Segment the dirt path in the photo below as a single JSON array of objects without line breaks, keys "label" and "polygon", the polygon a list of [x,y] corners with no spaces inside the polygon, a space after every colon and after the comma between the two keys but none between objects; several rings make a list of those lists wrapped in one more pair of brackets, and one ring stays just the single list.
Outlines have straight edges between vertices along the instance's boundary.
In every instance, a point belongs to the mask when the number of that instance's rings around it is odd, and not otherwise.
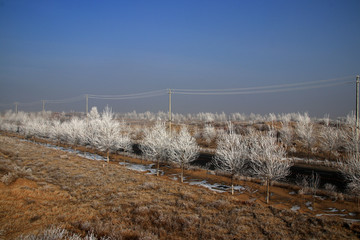
[{"label": "dirt path", "polygon": [[[129,170],[118,164],[105,165],[101,162],[89,160],[64,152],[50,149],[12,137],[0,136],[0,218],[0,239],[14,239],[22,235],[38,233],[51,226],[58,226],[78,234],[84,235],[92,230],[98,237],[107,236],[116,239],[284,239],[357,239],[359,226],[347,223],[341,220],[315,217],[313,212],[294,212],[287,209],[298,200],[305,204],[307,196],[299,200],[289,198],[288,192],[274,187],[273,206],[265,206],[260,198],[262,189],[250,196],[245,193],[235,196],[224,193],[219,194],[203,188],[179,183],[166,176],[158,177]],[[337,208],[346,207],[348,211],[353,211],[354,204],[344,202]],[[254,196],[259,199],[254,202],[248,201]],[[319,203],[318,208],[326,203]]]}]

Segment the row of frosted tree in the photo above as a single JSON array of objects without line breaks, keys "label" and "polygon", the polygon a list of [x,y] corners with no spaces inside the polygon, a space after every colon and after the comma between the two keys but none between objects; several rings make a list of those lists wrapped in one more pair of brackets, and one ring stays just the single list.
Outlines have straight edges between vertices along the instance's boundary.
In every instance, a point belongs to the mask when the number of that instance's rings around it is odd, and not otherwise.
[{"label": "row of frosted tree", "polygon": [[[207,123],[222,122],[232,121],[253,123],[266,122],[279,121],[284,122],[297,121],[301,118],[302,114],[296,113],[287,113],[277,114],[271,113],[264,115],[252,113],[250,114],[239,113],[235,113],[227,114],[223,112],[222,113],[200,112],[201,113],[189,114],[172,113],[172,120],[176,123],[193,122],[191,123],[203,122]],[[118,118],[122,118],[132,120],[162,121],[166,121],[169,116],[167,112],[160,111],[156,113],[148,111],[140,113],[133,111],[133,112],[124,113],[120,114],[119,112],[116,116]],[[346,118],[341,118],[336,121],[346,121]],[[318,119],[318,121],[322,121],[322,119]],[[328,116],[323,117],[328,119]]]},{"label": "row of frosted tree", "polygon": [[0,130],[16,132],[29,138],[36,137],[69,144],[75,147],[80,145],[106,152],[108,161],[110,152],[131,151],[133,143],[138,143],[142,152],[150,159],[156,162],[158,176],[160,163],[171,161],[179,165],[181,169],[181,180],[182,182],[184,169],[188,164],[196,159],[200,151],[198,143],[200,137],[208,142],[215,142],[215,153],[212,163],[217,169],[227,173],[231,177],[231,183],[236,175],[246,175],[255,176],[264,180],[267,187],[267,202],[269,198],[269,188],[271,181],[278,180],[288,175],[292,162],[287,156],[289,152],[296,151],[296,144],[300,142],[302,147],[306,148],[309,155],[315,146],[319,146],[327,151],[329,155],[343,155],[344,160],[340,169],[349,179],[349,186],[352,191],[358,193],[360,189],[360,164],[358,156],[359,140],[355,130],[353,118],[348,117],[347,123],[332,125],[330,120],[325,118],[322,124],[315,124],[307,114],[296,114],[296,122],[286,117],[280,122],[274,116],[266,127],[259,129],[252,126],[243,127],[235,126],[229,121],[222,127],[215,128],[213,124],[207,123],[201,128],[193,126],[190,131],[186,125],[174,129],[170,132],[165,123],[157,120],[155,124],[135,127],[117,118],[110,108],[106,108],[100,115],[95,106],[86,118],[70,116],[60,118],[51,113],[16,113],[8,112],[0,118]]}]

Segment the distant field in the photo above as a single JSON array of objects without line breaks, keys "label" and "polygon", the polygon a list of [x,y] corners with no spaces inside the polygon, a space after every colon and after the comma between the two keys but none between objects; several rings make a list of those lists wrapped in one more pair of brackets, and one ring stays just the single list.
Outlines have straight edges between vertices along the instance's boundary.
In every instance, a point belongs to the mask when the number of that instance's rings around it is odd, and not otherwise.
[{"label": "distant field", "polygon": [[[15,239],[21,235],[38,234],[51,227],[58,227],[81,236],[92,233],[98,237],[108,237],[114,239],[285,239],[358,239],[360,231],[360,226],[356,221],[358,210],[356,203],[338,198],[314,198],[308,195],[297,194],[295,190],[277,187],[272,187],[271,205],[265,204],[264,187],[256,183],[239,181],[235,183],[246,188],[242,193],[237,192],[233,197],[228,193],[217,193],[200,186],[191,186],[187,183],[182,184],[171,178],[180,170],[163,166],[165,174],[159,177],[141,172],[129,170],[117,163],[104,164],[104,162],[85,159],[69,153],[48,148],[2,135],[0,139],[0,219],[0,239]],[[188,179],[205,179],[210,183],[220,182],[228,185],[229,178],[206,174],[206,170],[192,170],[185,173]],[[127,161],[139,162],[140,160],[126,158]],[[118,156],[120,162],[122,157]]]}]

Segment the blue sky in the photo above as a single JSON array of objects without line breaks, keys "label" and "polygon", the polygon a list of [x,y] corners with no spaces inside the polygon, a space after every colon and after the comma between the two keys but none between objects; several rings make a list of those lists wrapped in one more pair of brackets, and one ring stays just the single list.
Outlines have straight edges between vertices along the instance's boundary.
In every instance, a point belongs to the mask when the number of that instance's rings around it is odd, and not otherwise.
[{"label": "blue sky", "polygon": [[[127,94],[169,88],[208,89],[251,87],[312,81],[349,76],[360,74],[360,0],[274,1],[245,1],[241,0],[213,1],[112,1],[0,0],[0,103],[25,102],[39,101],[39,106],[23,107],[23,110],[41,110],[40,99],[62,99],[87,94]],[[327,88],[280,93],[225,96],[195,96],[173,95],[173,108],[175,112],[218,112],[271,113],[307,111],[314,116],[321,116],[326,113],[333,117],[346,115],[355,108],[355,84]],[[116,111],[167,111],[167,95],[147,99],[114,101],[91,100],[89,105],[96,105],[101,108],[108,103]],[[68,104],[49,104],[46,109],[56,111],[84,111],[84,102]]]}]

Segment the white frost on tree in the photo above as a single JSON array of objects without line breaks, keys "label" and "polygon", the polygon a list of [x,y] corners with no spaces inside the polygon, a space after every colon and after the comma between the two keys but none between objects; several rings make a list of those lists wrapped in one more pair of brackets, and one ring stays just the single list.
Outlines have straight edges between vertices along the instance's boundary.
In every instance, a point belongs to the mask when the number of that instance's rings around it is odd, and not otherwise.
[{"label": "white frost on tree", "polygon": [[84,121],[81,120],[75,117],[68,122],[66,122],[62,123],[63,136],[65,140],[67,143],[73,145],[76,149],[76,146],[80,144],[83,137],[85,126]]},{"label": "white frost on tree", "polygon": [[282,144],[283,142],[284,147],[290,150],[291,150],[293,143],[294,139],[294,135],[292,127],[286,122],[282,122],[281,124],[282,128],[280,130],[280,137]]},{"label": "white frost on tree", "polygon": [[169,159],[174,162],[180,164],[181,168],[181,182],[183,182],[184,168],[185,166],[196,159],[199,153],[199,147],[196,142],[195,138],[191,136],[187,128],[188,127],[183,126],[180,130],[180,132],[178,133],[173,133],[176,135],[172,136],[171,142],[171,146],[169,149]]},{"label": "white frost on tree", "polygon": [[360,136],[357,135],[357,133],[355,125],[350,125],[349,127],[344,129],[342,132],[342,137],[346,150],[350,155],[353,154],[358,154],[360,149]]},{"label": "white frost on tree", "polygon": [[97,135],[94,140],[95,141],[95,145],[99,150],[107,153],[107,160],[109,163],[109,155],[111,151],[115,151],[121,148],[125,150],[130,150],[131,142],[130,138],[128,136],[121,134],[122,129],[120,124],[115,118],[114,120],[114,115],[110,107],[106,107],[103,112],[100,120],[97,126],[98,130]]},{"label": "white frost on tree", "polygon": [[307,150],[307,156],[309,160],[310,153],[313,145],[315,144],[316,140],[313,123],[312,123],[310,118],[306,112],[304,115],[299,114],[299,117],[297,125],[296,131],[301,143],[306,146]]},{"label": "white frost on tree", "polygon": [[213,159],[213,162],[216,168],[229,173],[231,177],[231,189],[233,195],[234,191],[233,180],[235,175],[239,174],[244,172],[246,162],[248,159],[249,151],[249,147],[246,141],[246,138],[241,135],[236,134],[231,123],[229,123],[229,133],[224,133],[220,135],[217,141],[217,146],[216,153]]},{"label": "white frost on tree", "polygon": [[357,195],[360,195],[360,162],[359,155],[353,154],[352,153],[346,163],[342,163],[340,168],[339,169],[345,176],[349,181],[348,187],[350,191]]},{"label": "white frost on tree", "polygon": [[165,162],[168,156],[169,149],[170,145],[170,136],[166,130],[166,127],[164,123],[158,122],[153,127],[144,131],[144,137],[141,143],[140,147],[143,153],[148,157],[153,160],[157,162],[157,176],[159,176],[159,172],[160,162]]},{"label": "white frost on tree", "polygon": [[321,142],[320,140],[320,145],[323,151],[327,152],[329,154],[328,155],[329,160],[331,156],[339,145],[340,143],[340,139],[341,135],[339,130],[328,125],[326,125],[321,129],[320,136]]},{"label": "white frost on tree", "polygon": [[283,178],[289,174],[291,165],[292,165],[290,161],[285,158],[285,149],[277,144],[276,139],[269,131],[267,135],[258,135],[253,141],[250,155],[250,159],[252,167],[253,174],[265,180],[266,184],[266,202],[269,203],[269,199],[270,185],[271,181],[279,180]]},{"label": "white frost on tree", "polygon": [[203,136],[207,143],[210,144],[213,139],[215,138],[217,133],[216,130],[214,126],[210,124],[205,124],[204,128],[203,129]]}]

